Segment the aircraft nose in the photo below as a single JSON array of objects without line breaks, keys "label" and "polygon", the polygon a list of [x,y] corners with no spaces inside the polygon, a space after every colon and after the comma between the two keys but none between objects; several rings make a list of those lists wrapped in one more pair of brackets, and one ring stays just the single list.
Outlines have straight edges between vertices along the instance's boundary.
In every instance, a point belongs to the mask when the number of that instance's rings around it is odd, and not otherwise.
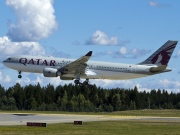
[{"label": "aircraft nose", "polygon": [[6,60],[4,60],[3,62],[4,64]]},{"label": "aircraft nose", "polygon": [[1,63],[4,63],[2,64],[6,66],[7,60],[5,60]]}]

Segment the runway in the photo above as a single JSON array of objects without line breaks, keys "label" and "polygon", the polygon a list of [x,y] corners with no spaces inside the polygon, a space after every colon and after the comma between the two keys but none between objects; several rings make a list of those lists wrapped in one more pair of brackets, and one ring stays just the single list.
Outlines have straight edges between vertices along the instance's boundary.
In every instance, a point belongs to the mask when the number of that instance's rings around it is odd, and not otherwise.
[{"label": "runway", "polygon": [[102,121],[127,120],[136,120],[156,122],[180,122],[180,117],[162,117],[144,116],[121,116],[103,115],[89,115],[63,114],[39,114],[21,113],[0,113],[0,125],[26,125],[27,122],[37,122],[50,124],[55,123],[72,123],[75,121],[81,121],[85,122],[96,121]]}]

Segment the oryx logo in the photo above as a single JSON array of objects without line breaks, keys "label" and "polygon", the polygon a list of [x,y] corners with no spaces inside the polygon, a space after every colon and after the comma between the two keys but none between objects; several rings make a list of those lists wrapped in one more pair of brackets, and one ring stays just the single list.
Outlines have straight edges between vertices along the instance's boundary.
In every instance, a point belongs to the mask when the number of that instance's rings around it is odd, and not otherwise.
[{"label": "oryx logo", "polygon": [[155,57],[151,60],[152,64],[156,64],[167,65],[167,63],[168,63],[172,53],[177,43],[174,44],[170,46],[169,46],[161,51],[155,55]]}]

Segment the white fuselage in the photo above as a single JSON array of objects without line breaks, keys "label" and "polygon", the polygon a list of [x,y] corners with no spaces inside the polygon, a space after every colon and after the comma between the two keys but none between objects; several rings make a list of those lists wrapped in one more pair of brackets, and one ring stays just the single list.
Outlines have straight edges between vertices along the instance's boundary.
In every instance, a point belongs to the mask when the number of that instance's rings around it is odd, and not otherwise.
[{"label": "white fuselage", "polygon": [[[150,73],[150,68],[156,66],[154,65],[141,65],[129,64],[113,63],[107,62],[91,61],[86,62],[87,66],[84,74],[81,74],[81,78],[96,79],[103,79],[120,80],[138,78],[155,74],[151,72]],[[25,56],[18,56],[16,57],[12,57],[4,61],[3,64],[8,67],[18,71],[25,72],[40,73],[42,74],[44,69],[48,67],[53,68],[60,69],[64,66],[74,61],[73,59],[60,58],[46,57]],[[75,74],[73,73],[71,74],[63,74],[63,78],[64,77],[75,79]]]}]

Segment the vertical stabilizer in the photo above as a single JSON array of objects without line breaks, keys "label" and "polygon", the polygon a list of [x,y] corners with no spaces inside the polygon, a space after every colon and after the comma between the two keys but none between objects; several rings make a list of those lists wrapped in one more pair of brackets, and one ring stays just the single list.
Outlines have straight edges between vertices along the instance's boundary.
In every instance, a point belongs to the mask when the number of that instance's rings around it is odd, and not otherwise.
[{"label": "vertical stabilizer", "polygon": [[172,41],[170,40],[168,41],[163,45],[155,52],[148,58],[144,61],[138,64],[144,65],[147,64],[164,65],[168,65],[168,63],[175,48],[178,42],[179,41]]}]

